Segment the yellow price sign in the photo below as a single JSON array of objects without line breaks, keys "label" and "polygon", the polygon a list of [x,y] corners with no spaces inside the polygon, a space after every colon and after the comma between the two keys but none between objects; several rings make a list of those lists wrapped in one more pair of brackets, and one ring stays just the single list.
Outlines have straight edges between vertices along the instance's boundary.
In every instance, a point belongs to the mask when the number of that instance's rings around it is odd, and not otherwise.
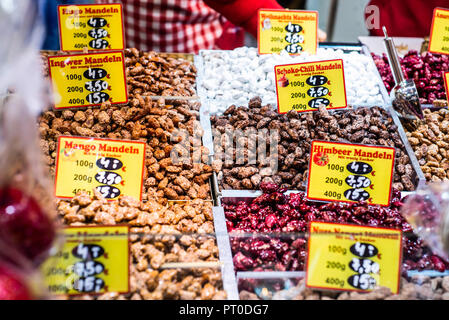
[{"label": "yellow price sign", "polygon": [[55,295],[66,294],[70,295],[91,294],[100,294],[108,292],[128,293],[129,287],[129,226],[87,226],[83,227],[64,227],[65,242],[58,252],[45,261],[41,268],[49,292]]},{"label": "yellow price sign", "polygon": [[324,61],[284,65],[274,66],[278,109],[279,113],[286,113],[291,110],[295,110],[299,112],[316,111],[320,105],[325,105],[327,109],[338,109],[347,107],[343,61],[342,59]]},{"label": "yellow price sign", "polygon": [[130,196],[141,201],[145,155],[145,142],[131,141],[65,136],[59,136],[58,141],[55,184],[55,196],[59,198],[71,198],[82,189],[92,196],[92,189],[96,189],[107,199],[115,199],[121,195]]},{"label": "yellow price sign", "polygon": [[449,9],[435,8],[433,14],[432,26],[431,27],[429,43],[428,51],[433,53],[442,54],[449,54]]},{"label": "yellow price sign", "polygon": [[377,204],[383,206],[389,206],[391,198],[391,190],[394,166],[395,150],[393,147],[376,146],[320,141],[312,141],[311,147],[307,188],[307,198],[311,200],[350,202],[366,201],[370,204]]},{"label": "yellow price sign", "polygon": [[402,258],[402,230],[343,224],[319,222],[314,221],[310,223],[309,231],[308,250],[306,270],[306,286],[311,288],[350,291],[369,291],[378,286],[389,287],[394,294],[398,293],[399,287],[401,262]]},{"label": "yellow price sign", "polygon": [[98,106],[107,101],[111,102],[111,104],[123,104],[128,102],[128,97],[123,52],[109,52],[107,53],[77,54],[73,55],[53,56],[48,58],[49,74],[52,83],[54,107],[56,109],[86,107],[91,106]]},{"label": "yellow price sign", "polygon": [[283,49],[290,54],[299,54],[303,52],[307,52],[312,55],[316,54],[317,48],[318,12],[314,11],[275,10],[267,10],[261,9],[258,13],[258,46],[259,54],[263,54],[280,53]]},{"label": "yellow price sign", "polygon": [[83,51],[84,47],[90,50],[123,50],[125,43],[123,23],[123,12],[121,4],[91,4],[87,5],[58,5],[59,34],[62,51]]},{"label": "yellow price sign", "polygon": [[449,85],[448,87],[449,83],[449,72],[445,72],[444,75],[444,80],[446,95],[448,103],[449,103]]}]

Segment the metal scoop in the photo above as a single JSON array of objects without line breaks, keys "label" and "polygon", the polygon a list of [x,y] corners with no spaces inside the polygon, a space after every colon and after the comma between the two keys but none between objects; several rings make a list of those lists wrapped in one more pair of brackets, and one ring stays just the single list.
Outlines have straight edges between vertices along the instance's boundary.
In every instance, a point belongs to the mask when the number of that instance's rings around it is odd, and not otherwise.
[{"label": "metal scoop", "polygon": [[402,71],[397,52],[392,38],[388,36],[385,26],[383,26],[383,31],[385,36],[384,41],[389,62],[395,82],[395,86],[390,94],[392,101],[393,108],[399,115],[399,116],[408,120],[412,120],[423,119],[424,117],[421,107],[417,90],[413,79],[405,79],[404,75]]}]

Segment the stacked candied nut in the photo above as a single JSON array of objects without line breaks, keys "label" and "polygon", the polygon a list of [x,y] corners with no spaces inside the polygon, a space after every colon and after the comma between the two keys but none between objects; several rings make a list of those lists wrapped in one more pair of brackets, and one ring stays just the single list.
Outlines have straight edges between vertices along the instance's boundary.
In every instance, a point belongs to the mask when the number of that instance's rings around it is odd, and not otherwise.
[{"label": "stacked candied nut", "polygon": [[443,271],[449,268],[449,263],[431,252],[413,232],[411,226],[399,212],[403,204],[398,191],[393,191],[390,207],[370,206],[365,202],[353,203],[349,204],[345,203],[333,202],[324,204],[308,201],[303,193],[284,194],[285,190],[272,183],[261,183],[261,189],[265,193],[248,203],[243,201],[224,205],[227,228],[231,235],[231,248],[233,252],[234,267],[238,271],[254,270],[300,271],[304,270],[306,251],[306,237],[308,222],[313,221],[321,221],[339,223],[349,223],[357,225],[380,226],[403,230],[403,258],[402,271],[429,269]]},{"label": "stacked candied nut", "polygon": [[[223,116],[213,116],[211,120],[214,130],[214,158],[213,166],[218,175],[219,182],[221,189],[258,189],[261,182],[273,182],[284,188],[296,190],[304,190],[307,177],[310,149],[312,140],[322,140],[396,147],[395,171],[393,187],[401,191],[411,191],[415,189],[414,180],[416,176],[398,132],[398,128],[385,109],[378,107],[369,108],[365,107],[353,109],[349,112],[345,111],[330,112],[322,105],[317,112],[310,113],[299,113],[295,111],[291,111],[286,114],[280,114],[270,105],[261,106],[261,98],[257,97],[252,99],[247,107],[237,107],[233,105],[226,110]],[[255,159],[256,155],[249,154],[253,149],[251,145],[261,140],[255,137],[262,129],[277,130],[279,135],[278,144],[278,157],[269,157],[278,162],[278,168],[276,173],[258,157],[256,164],[250,165],[246,159],[242,165],[236,159],[236,151],[233,147],[233,154],[227,154],[223,152],[230,143],[236,145],[235,139],[223,139],[225,132],[239,129],[248,133],[239,143],[247,147],[248,151],[245,157]],[[251,130],[257,133],[251,137]],[[264,149],[270,150],[269,144]]]},{"label": "stacked candied nut", "polygon": [[[198,199],[168,206],[164,206],[153,200],[142,202],[137,201],[130,197],[122,196],[117,200],[107,202],[100,194],[94,190],[94,197],[89,197],[86,192],[81,192],[69,201],[58,201],[58,212],[65,224],[72,226],[125,224],[130,225],[131,256],[130,260],[130,292],[126,294],[108,293],[95,297],[100,299],[226,299],[226,294],[222,288],[221,272],[217,268],[163,269],[165,263],[181,262],[219,262],[218,251],[215,239],[211,234],[214,230],[213,224],[212,203]],[[93,299],[93,296],[82,296],[81,299]]]},{"label": "stacked candied nut", "polygon": [[425,177],[429,181],[434,181],[449,180],[449,174],[449,113],[447,109],[441,109],[437,111],[432,111],[429,109],[423,109],[424,119],[416,122],[416,126],[413,128],[405,126],[407,137],[414,151]]}]

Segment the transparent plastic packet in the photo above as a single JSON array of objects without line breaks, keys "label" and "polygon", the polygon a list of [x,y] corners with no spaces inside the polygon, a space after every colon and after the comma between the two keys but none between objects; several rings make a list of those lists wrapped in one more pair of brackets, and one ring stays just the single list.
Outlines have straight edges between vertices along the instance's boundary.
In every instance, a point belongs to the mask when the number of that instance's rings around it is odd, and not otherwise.
[{"label": "transparent plastic packet", "polygon": [[[43,34],[43,28],[39,21],[37,5],[37,1],[26,0],[22,1],[0,1],[0,43],[4,44],[0,48],[0,299],[8,299],[43,298],[47,296],[39,269],[40,264],[45,260],[55,242],[57,225],[55,203],[52,193],[52,186],[47,172],[42,163],[44,159],[39,141],[37,117],[49,100],[47,86],[42,77],[39,50]],[[14,295],[9,286],[15,279],[29,289],[29,295]]]},{"label": "transparent plastic packet", "polygon": [[429,183],[421,187],[413,194],[408,196],[402,208],[402,213],[413,227],[414,231],[426,242],[433,252],[446,260],[449,258],[449,181],[439,182]]}]

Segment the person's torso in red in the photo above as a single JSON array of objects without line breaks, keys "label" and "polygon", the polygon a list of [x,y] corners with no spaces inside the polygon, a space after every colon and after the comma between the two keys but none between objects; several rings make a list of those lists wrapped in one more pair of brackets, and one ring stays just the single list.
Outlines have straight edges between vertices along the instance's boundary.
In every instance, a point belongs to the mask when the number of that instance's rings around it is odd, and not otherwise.
[{"label": "person's torso in red", "polygon": [[[371,0],[369,5],[373,5],[378,6],[380,14],[380,24],[379,28],[369,30],[371,35],[378,36],[383,36],[382,26],[386,26],[389,36],[404,37],[424,37],[430,35],[431,22],[434,8],[437,7],[449,8],[449,0]],[[366,14],[365,17],[369,16],[371,14]]]}]

